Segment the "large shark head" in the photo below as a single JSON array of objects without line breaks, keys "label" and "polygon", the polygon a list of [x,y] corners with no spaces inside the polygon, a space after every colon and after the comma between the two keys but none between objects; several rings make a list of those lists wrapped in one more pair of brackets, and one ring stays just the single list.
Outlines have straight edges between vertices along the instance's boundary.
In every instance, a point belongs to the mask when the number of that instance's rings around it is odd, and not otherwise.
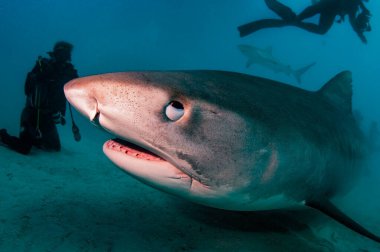
[{"label": "large shark head", "polygon": [[[80,112],[103,128],[115,135],[118,139],[106,142],[103,147],[105,154],[117,165],[136,178],[159,189],[209,205],[221,207],[235,208],[244,201],[249,201],[248,188],[254,179],[252,170],[256,166],[265,166],[265,162],[255,161],[258,156],[267,156],[275,161],[275,153],[261,137],[264,129],[250,119],[243,113],[238,113],[232,110],[233,106],[242,108],[245,101],[234,95],[232,86],[229,90],[220,89],[217,78],[199,73],[146,73],[115,73],[76,79],[65,85],[65,92],[68,99]],[[227,100],[231,104],[224,104]],[[238,198],[238,202],[233,202]]]},{"label": "large shark head", "polygon": [[[203,204],[219,208],[244,210],[276,208],[290,205],[288,199],[292,198],[291,202],[300,201],[317,188],[323,186],[326,181],[323,173],[326,168],[323,162],[330,162],[330,156],[322,151],[312,154],[330,137],[329,128],[305,129],[306,125],[315,121],[311,114],[320,112],[312,104],[325,101],[322,96],[286,85],[260,78],[234,73],[218,71],[185,71],[183,72],[135,72],[106,74],[75,79],[65,85],[65,93],[69,102],[86,117],[117,137],[117,139],[107,141],[103,147],[105,154],[118,166],[131,175],[145,183],[159,189],[191,200]],[[328,104],[323,104],[329,116],[333,116],[335,110]],[[318,118],[320,124],[328,124],[330,119]],[[331,189],[326,187],[320,190],[324,192]],[[339,156],[336,162],[343,162]],[[304,116],[308,121],[301,120]]]}]

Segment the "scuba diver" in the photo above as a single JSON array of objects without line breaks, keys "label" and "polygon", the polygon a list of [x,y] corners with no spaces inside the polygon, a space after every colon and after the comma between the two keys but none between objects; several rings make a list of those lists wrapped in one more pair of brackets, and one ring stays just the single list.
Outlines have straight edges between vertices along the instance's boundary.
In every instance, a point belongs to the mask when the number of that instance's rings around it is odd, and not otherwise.
[{"label": "scuba diver", "polygon": [[[29,153],[33,146],[48,151],[60,151],[61,145],[56,125],[58,124],[65,125],[66,100],[63,89],[64,84],[73,79],[78,77],[77,71],[70,62],[73,45],[64,41],[60,41],[55,44],[52,52],[48,52],[49,58],[39,57],[33,69],[27,75],[24,88],[26,99],[26,103],[21,115],[20,130],[19,137],[10,136],[5,129],[0,129],[0,143],[5,146],[17,152],[25,155]],[[76,127],[77,138],[80,139],[79,131]],[[75,136],[74,127],[75,123],[73,121],[73,131]]]},{"label": "scuba diver", "polygon": [[[352,27],[363,43],[367,43],[367,40],[363,33],[372,30],[369,21],[371,15],[369,11],[365,6],[363,2],[369,0],[328,0],[312,1],[312,5],[306,8],[297,16],[290,8],[276,0],[265,0],[266,5],[282,19],[264,19],[255,21],[239,26],[240,37],[246,36],[252,33],[265,28],[269,28],[289,26],[295,26],[314,33],[323,35],[331,28],[337,16],[339,17],[338,23],[343,22],[346,15],[348,15],[349,21]],[[320,15],[318,24],[303,21],[306,19],[314,16],[318,14]]]}]

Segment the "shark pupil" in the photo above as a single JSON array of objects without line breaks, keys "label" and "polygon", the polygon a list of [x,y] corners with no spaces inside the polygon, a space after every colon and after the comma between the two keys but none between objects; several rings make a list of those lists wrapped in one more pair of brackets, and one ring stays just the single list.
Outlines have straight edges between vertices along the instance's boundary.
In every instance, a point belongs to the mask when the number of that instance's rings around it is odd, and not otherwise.
[{"label": "shark pupil", "polygon": [[177,101],[174,101],[170,102],[170,105],[177,109],[184,109],[183,105],[179,102]]}]

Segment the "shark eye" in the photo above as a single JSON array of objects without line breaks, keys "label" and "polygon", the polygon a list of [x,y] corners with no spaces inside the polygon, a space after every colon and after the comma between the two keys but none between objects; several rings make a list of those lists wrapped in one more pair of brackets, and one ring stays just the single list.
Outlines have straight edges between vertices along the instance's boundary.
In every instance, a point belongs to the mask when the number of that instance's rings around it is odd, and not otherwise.
[{"label": "shark eye", "polygon": [[184,108],[183,104],[177,101],[172,101],[166,106],[165,110],[165,114],[169,120],[174,121],[176,121],[180,119],[184,114]]}]

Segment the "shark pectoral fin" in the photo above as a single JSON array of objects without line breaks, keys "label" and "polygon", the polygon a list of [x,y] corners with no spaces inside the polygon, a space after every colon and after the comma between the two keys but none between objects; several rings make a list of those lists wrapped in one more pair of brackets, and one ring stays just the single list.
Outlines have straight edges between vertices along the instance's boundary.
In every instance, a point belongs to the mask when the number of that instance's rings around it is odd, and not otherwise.
[{"label": "shark pectoral fin", "polygon": [[337,208],[333,203],[328,200],[322,200],[318,201],[313,200],[309,201],[305,201],[305,205],[312,208],[316,209],[337,221],[338,222],[352,230],[368,238],[380,243],[380,236],[377,236],[366,229],[358,223],[349,217]]}]

